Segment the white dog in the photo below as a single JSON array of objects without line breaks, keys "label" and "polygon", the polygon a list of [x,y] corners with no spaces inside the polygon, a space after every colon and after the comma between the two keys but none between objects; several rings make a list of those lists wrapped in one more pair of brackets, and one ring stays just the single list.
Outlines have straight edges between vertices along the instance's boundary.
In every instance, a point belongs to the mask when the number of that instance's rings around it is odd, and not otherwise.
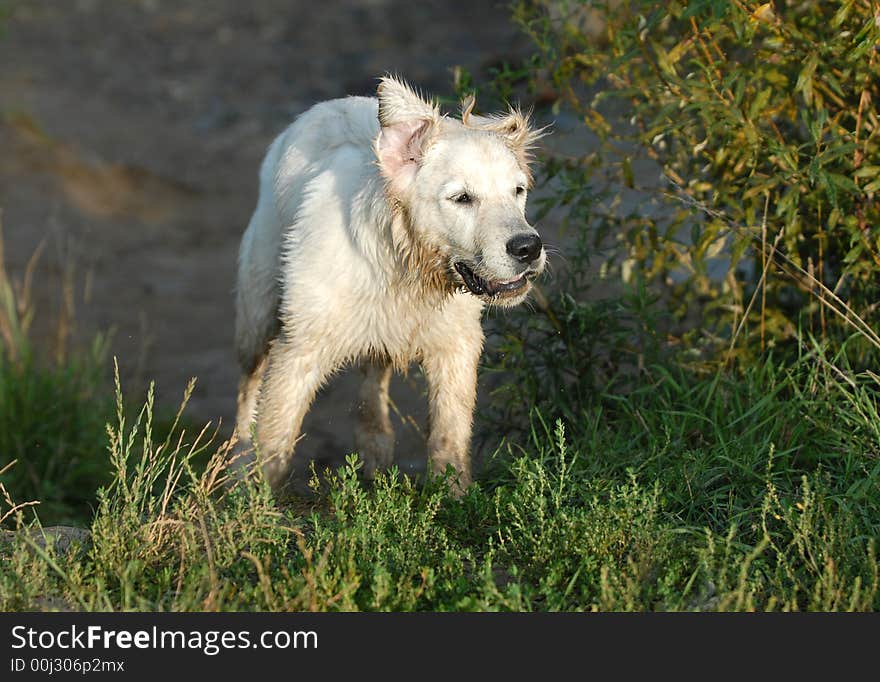
[{"label": "white dog", "polygon": [[300,116],[271,146],[261,167],[259,201],[241,244],[236,297],[236,346],[243,373],[239,388],[237,428],[239,441],[248,447],[253,433],[259,464],[274,490],[282,488],[290,475],[292,454],[305,414],[323,381],[346,363],[359,363],[364,371],[355,439],[368,476],[392,463],[394,438],[388,414],[388,388],[392,369],[404,370],[412,361],[420,361],[429,386],[429,462],[435,473],[454,466],[460,490],[470,483],[469,453],[478,361],[484,340],[480,320],[485,305],[511,306],[523,301],[547,259],[539,236],[524,216],[527,189],[530,185],[529,149],[539,134],[517,110],[490,117],[472,115],[473,99],[465,101],[461,120],[448,118],[399,80],[383,78],[375,98],[352,97],[319,103]]}]

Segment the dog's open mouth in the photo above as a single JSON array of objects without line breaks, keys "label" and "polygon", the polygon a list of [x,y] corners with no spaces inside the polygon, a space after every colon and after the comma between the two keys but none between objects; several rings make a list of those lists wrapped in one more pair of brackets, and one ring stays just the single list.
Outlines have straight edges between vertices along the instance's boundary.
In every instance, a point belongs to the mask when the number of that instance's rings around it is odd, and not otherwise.
[{"label": "dog's open mouth", "polygon": [[454,264],[456,270],[462,278],[468,290],[473,294],[479,296],[494,296],[514,292],[526,286],[528,271],[521,274],[517,277],[509,280],[493,281],[486,280],[475,273],[472,268],[462,261],[459,261]]}]

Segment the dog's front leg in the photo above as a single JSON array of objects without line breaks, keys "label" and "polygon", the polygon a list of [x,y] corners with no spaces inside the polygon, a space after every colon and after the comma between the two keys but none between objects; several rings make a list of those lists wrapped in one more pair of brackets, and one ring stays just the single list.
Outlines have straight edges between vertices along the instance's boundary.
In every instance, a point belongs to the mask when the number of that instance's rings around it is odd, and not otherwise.
[{"label": "dog's front leg", "polygon": [[482,332],[478,338],[460,339],[461,345],[448,345],[423,349],[422,365],[428,382],[429,394],[429,427],[428,450],[429,466],[434,473],[443,473],[450,464],[458,473],[455,488],[456,492],[461,493],[471,482],[470,447],[473,413],[476,398],[477,366],[482,347]]},{"label": "dog's front leg", "polygon": [[257,405],[256,418],[256,445],[260,465],[264,475],[275,493],[281,490],[291,474],[294,446],[300,434],[303,419],[318,389],[335,366],[333,358],[328,355],[323,344],[306,344],[289,339],[284,339],[282,334],[271,347]]}]

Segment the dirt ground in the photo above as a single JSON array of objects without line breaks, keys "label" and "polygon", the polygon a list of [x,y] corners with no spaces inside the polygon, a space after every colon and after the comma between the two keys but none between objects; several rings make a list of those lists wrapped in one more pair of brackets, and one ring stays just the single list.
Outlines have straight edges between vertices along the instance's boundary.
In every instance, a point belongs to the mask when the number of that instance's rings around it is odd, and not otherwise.
[{"label": "dirt ground", "polygon": [[[98,332],[112,331],[112,353],[118,357],[128,400],[139,400],[147,380],[156,380],[157,402],[169,411],[176,405],[190,376],[199,377],[187,414],[196,423],[221,420],[226,430],[234,421],[237,369],[232,348],[234,268],[239,241],[256,199],[258,165],[268,144],[295,116],[316,101],[351,94],[371,94],[381,73],[397,72],[430,93],[451,93],[451,67],[458,64],[476,72],[531,51],[528,40],[509,20],[505,3],[492,0],[328,0],[318,3],[299,0],[261,0],[247,4],[234,0],[36,0],[12,3],[0,40],[0,200],[8,270],[18,280],[39,243],[47,244],[35,270],[36,332],[43,347],[55,343],[52,323],[62,303],[64,273],[73,272],[74,341],[85,344]],[[337,379],[323,392],[305,424],[308,439],[299,449],[308,455],[333,459],[354,447],[350,421],[357,377],[352,372]],[[392,393],[401,412],[419,421],[424,415],[416,371],[406,381],[397,381]],[[424,456],[419,432],[397,419],[403,466],[418,467]]]}]

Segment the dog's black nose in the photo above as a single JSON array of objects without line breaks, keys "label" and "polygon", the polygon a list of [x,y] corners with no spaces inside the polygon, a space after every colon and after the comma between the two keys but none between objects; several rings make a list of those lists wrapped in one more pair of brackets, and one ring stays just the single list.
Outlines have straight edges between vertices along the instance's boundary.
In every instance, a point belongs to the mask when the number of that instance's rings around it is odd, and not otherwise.
[{"label": "dog's black nose", "polygon": [[529,263],[537,259],[541,252],[542,246],[542,242],[539,236],[534,233],[524,233],[515,236],[508,241],[506,245],[506,252],[521,263]]}]

